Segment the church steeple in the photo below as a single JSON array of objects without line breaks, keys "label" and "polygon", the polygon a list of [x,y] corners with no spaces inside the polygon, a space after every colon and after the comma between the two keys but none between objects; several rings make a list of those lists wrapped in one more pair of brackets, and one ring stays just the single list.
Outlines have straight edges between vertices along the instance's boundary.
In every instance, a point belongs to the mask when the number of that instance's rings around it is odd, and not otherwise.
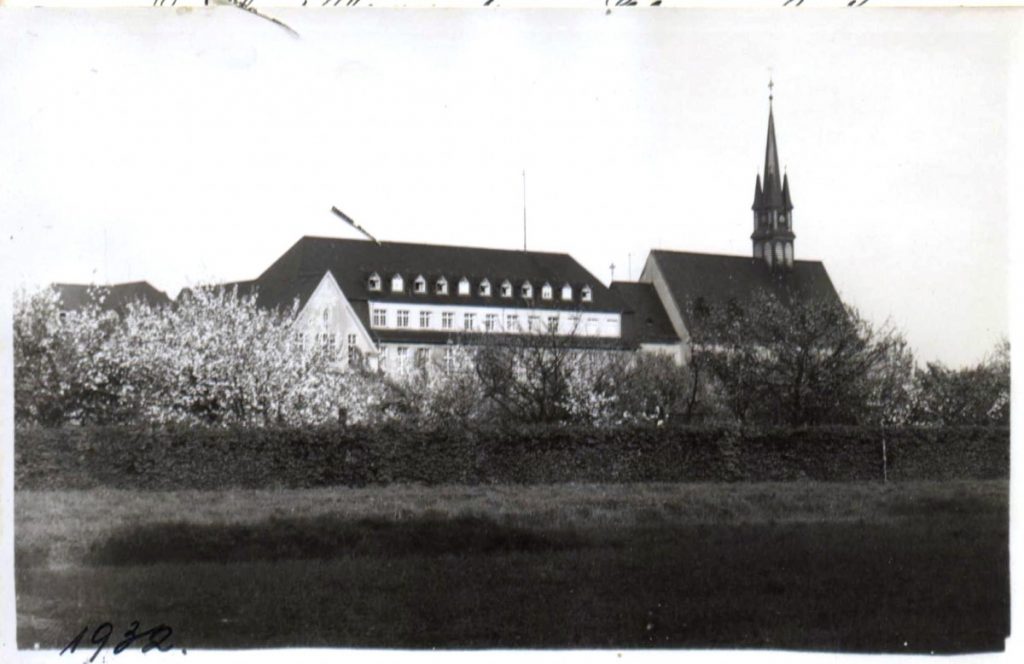
[{"label": "church steeple", "polygon": [[796,237],[792,230],[792,206],[787,175],[780,172],[778,150],[775,131],[773,109],[773,91],[774,83],[770,80],[769,111],[768,126],[763,175],[758,175],[755,185],[755,195],[752,207],[754,215],[754,231],[751,236],[754,257],[763,260],[772,268],[791,268],[794,260],[793,243]]}]

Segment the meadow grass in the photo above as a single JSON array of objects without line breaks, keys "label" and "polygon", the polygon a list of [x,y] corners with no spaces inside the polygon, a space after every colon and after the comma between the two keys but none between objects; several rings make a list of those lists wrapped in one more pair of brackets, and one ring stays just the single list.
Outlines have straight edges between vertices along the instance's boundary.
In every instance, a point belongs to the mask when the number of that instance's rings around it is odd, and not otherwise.
[{"label": "meadow grass", "polygon": [[393,487],[214,492],[28,491],[16,495],[16,562],[20,647],[61,646],[82,626],[104,620],[173,625],[176,642],[186,647],[321,646],[382,647],[758,647],[898,652],[956,652],[1000,649],[1009,628],[1007,481],[968,482],[582,485],[465,487]]}]

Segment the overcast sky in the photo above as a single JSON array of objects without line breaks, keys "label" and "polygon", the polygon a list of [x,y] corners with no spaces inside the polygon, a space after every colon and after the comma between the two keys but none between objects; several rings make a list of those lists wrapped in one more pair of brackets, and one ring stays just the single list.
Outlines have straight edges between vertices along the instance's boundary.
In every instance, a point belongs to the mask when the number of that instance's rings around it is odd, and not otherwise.
[{"label": "overcast sky", "polygon": [[212,11],[7,12],[0,24],[0,204],[8,272],[14,285],[146,279],[173,295],[187,283],[254,278],[303,234],[358,237],[328,211],[335,204],[382,239],[512,248],[522,246],[522,170],[526,168],[529,248],[571,253],[599,278],[638,276],[650,248],[749,255],[754,179],[764,160],[769,70],[774,73],[777,144],[792,187],[797,258],[823,260],[840,294],[876,323],[890,318],[905,331],[921,359],[957,364],[978,361],[1008,329],[1008,86],[1021,13],[990,11],[759,12],[661,11],[460,12],[456,11],[274,12],[300,33],[298,39],[266,20],[225,8]]}]

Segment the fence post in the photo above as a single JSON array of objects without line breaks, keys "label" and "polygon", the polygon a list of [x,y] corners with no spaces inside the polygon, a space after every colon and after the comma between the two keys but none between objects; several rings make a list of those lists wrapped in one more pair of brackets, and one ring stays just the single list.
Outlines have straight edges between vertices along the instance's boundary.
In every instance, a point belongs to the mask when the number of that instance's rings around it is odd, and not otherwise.
[{"label": "fence post", "polygon": [[883,472],[883,482],[886,483],[887,481],[887,455],[886,440],[885,431],[883,430],[881,435],[882,441],[882,450]]}]

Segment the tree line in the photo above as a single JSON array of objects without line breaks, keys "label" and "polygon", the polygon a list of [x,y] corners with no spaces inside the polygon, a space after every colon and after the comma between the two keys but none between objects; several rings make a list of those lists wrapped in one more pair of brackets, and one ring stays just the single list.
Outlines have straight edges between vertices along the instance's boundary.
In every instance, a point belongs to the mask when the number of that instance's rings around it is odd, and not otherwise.
[{"label": "tree line", "polygon": [[747,304],[709,305],[699,299],[688,306],[690,354],[682,367],[665,354],[579,349],[571,335],[464,336],[453,348],[456,362],[421,366],[401,375],[380,373],[359,362],[355,367],[319,344],[304,344],[294,325],[299,310],[268,310],[257,306],[255,296],[218,288],[195,288],[169,307],[133,302],[120,312],[102,308],[102,291],[76,311],[63,311],[57,290],[49,288],[16,296],[14,321],[15,413],[18,426],[58,426],[78,423],[300,425],[339,422],[355,424],[391,423],[427,427],[504,423],[562,422],[612,425],[632,423],[733,423],[747,425],[1009,425],[1009,342],[1004,340],[976,366],[954,369],[935,362],[918,366],[903,335],[891,325],[874,326],[851,307],[760,293]]}]

